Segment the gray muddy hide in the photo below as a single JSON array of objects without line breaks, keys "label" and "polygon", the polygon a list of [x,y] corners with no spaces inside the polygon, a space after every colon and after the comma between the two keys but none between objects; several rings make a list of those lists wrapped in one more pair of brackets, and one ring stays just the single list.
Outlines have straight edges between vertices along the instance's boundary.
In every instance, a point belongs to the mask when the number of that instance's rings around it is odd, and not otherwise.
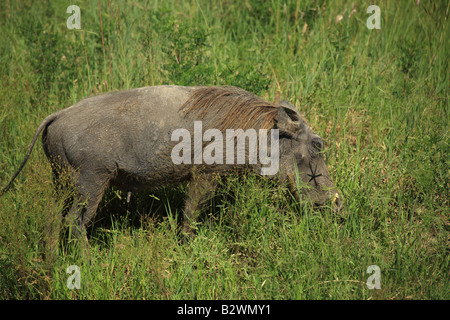
[{"label": "gray muddy hide", "polygon": [[183,231],[189,234],[192,230],[191,226],[203,204],[211,197],[216,185],[212,175],[246,167],[260,173],[261,165],[197,164],[174,164],[171,158],[171,152],[176,142],[170,140],[175,129],[185,128],[192,132],[194,120],[203,120],[203,132],[209,128],[217,128],[223,132],[228,128],[279,129],[279,171],[273,178],[289,182],[293,193],[297,193],[295,174],[296,167],[305,186],[310,186],[303,189],[302,193],[308,196],[314,204],[322,205],[331,199],[336,207],[340,205],[338,193],[330,177],[322,155],[319,151],[323,148],[323,142],[301,118],[296,108],[286,102],[275,105],[241,89],[233,87],[203,87],[153,86],[105,94],[85,99],[70,107],[47,117],[39,126],[24,162],[14,176],[13,181],[25,163],[38,134],[43,130],[43,145],[57,181],[61,168],[69,171],[78,192],[68,215],[73,224],[73,232],[84,234],[86,226],[95,214],[106,187],[113,185],[126,192],[135,191],[145,188],[156,188],[188,180],[189,186],[184,215],[185,219]]}]

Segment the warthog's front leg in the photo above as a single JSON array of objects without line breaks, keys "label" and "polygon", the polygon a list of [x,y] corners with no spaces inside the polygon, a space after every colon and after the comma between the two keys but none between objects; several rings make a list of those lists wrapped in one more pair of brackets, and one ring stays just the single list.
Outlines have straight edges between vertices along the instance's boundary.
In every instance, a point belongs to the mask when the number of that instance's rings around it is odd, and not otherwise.
[{"label": "warthog's front leg", "polygon": [[203,208],[211,198],[216,188],[218,183],[212,174],[200,173],[194,173],[189,185],[189,189],[185,205],[184,217],[184,221],[182,230],[182,234],[186,237],[193,237],[194,231],[196,228],[196,221]]}]

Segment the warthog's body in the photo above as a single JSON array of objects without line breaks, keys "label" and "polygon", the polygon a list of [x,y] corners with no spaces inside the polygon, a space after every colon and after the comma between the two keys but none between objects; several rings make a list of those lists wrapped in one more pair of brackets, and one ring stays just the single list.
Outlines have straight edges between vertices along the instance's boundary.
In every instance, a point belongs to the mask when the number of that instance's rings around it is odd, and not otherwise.
[{"label": "warthog's body", "polygon": [[[171,139],[172,132],[182,127],[192,131],[194,119],[203,121],[204,129],[217,128],[223,131],[228,128],[280,129],[280,169],[276,177],[293,182],[296,164],[303,180],[312,187],[307,193],[314,202],[322,204],[331,197],[338,204],[338,196],[321,155],[317,152],[322,146],[322,142],[301,119],[295,107],[284,102],[279,105],[274,105],[238,88],[230,87],[200,87],[154,86],[106,94],[85,99],[70,107],[48,116],[39,126],[23,163],[12,179],[6,190],[24,165],[39,134],[43,130],[43,143],[45,152],[52,165],[56,181],[61,169],[68,170],[78,190],[78,195],[68,215],[76,222],[75,229],[83,232],[87,223],[92,219],[106,187],[112,184],[125,191],[134,191],[144,188],[153,188],[188,180],[190,184],[185,211],[185,231],[189,230],[189,221],[193,219],[203,202],[209,198],[215,186],[212,174],[216,172],[225,172],[245,165],[208,165],[185,164],[175,165],[171,159],[171,151],[175,143]],[[246,165],[258,172],[262,165]]]},{"label": "warthog's body", "polygon": [[168,148],[174,144],[170,141],[172,130],[190,125],[177,110],[188,99],[192,88],[162,86],[142,88],[106,94],[85,99],[71,107],[64,110],[44,131],[43,140],[47,156],[53,161],[58,157],[65,163],[80,171],[79,184],[100,191],[100,185],[109,183],[127,191],[136,191],[145,187],[157,188],[167,184],[185,180],[189,177],[190,172],[172,164]]}]

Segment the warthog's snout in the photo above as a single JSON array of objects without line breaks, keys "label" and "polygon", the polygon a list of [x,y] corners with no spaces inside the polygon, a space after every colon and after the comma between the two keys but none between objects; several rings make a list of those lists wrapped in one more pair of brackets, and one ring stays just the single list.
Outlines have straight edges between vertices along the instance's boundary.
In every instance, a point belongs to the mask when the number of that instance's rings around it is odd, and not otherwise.
[{"label": "warthog's snout", "polygon": [[340,212],[343,208],[343,204],[342,199],[338,191],[336,190],[331,191],[333,192],[329,192],[329,196],[325,197],[327,198],[321,198],[323,199],[317,198],[313,203],[315,208],[319,209],[330,208],[335,212]]}]

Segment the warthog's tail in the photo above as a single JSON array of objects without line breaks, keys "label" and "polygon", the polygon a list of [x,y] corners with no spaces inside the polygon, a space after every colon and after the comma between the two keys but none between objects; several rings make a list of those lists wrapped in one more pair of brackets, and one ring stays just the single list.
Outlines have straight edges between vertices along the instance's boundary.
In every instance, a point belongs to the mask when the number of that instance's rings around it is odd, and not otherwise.
[{"label": "warthog's tail", "polygon": [[1,190],[0,191],[0,196],[2,195],[9,190],[13,183],[15,179],[21,171],[25,165],[30,155],[38,137],[43,129],[49,124],[56,119],[60,112],[57,112],[50,115],[44,119],[37,129],[32,140],[24,159],[21,164],[17,171],[14,174],[7,186]]}]

